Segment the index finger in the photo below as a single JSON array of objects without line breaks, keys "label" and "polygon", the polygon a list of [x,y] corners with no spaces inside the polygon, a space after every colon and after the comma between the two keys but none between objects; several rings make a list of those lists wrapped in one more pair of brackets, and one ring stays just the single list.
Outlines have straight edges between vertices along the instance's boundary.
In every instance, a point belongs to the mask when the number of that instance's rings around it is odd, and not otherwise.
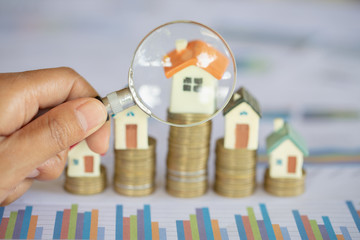
[{"label": "index finger", "polygon": [[0,96],[6,101],[0,101],[0,108],[2,112],[0,120],[0,135],[9,135],[29,122],[38,113],[39,109],[54,107],[66,101],[82,97],[93,97],[98,94],[93,87],[81,76],[71,68],[63,67],[58,68],[53,68],[15,73],[4,73],[0,74]]}]

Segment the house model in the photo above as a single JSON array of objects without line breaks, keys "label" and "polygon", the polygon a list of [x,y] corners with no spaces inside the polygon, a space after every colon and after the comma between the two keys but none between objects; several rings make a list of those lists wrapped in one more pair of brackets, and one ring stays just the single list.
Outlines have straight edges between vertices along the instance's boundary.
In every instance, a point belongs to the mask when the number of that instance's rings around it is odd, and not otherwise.
[{"label": "house model", "polygon": [[212,114],[216,109],[216,97],[217,81],[221,79],[225,72],[229,62],[228,58],[220,52],[205,42],[198,40],[188,42],[184,39],[178,39],[175,44],[176,45],[176,49],[168,53],[164,58],[165,67],[164,68],[165,75],[168,79],[172,77],[172,84],[170,106],[169,111],[173,113],[195,113]]},{"label": "house model", "polygon": [[260,107],[257,101],[246,89],[242,87],[238,91],[234,93],[230,101],[224,109],[223,114],[225,118],[225,128],[224,147],[228,149],[241,149],[256,150],[258,147],[259,121],[261,116],[261,112]]},{"label": "house model", "polygon": [[304,140],[303,139],[291,126],[286,123],[284,123],[283,119],[277,118],[274,122],[274,132],[266,138],[267,152],[269,156],[270,173],[270,177],[275,178],[301,178],[302,174],[302,169],[304,158],[304,156],[308,156],[309,153]]},{"label": "house model", "polygon": [[100,176],[100,155],[92,151],[88,146],[85,140],[84,140],[79,143],[71,148],[68,153],[68,162],[67,175],[70,177],[95,177]]},{"label": "house model", "polygon": [[115,150],[124,149],[148,149],[148,115],[141,110],[140,108],[135,105],[119,113],[114,117],[115,125]]}]

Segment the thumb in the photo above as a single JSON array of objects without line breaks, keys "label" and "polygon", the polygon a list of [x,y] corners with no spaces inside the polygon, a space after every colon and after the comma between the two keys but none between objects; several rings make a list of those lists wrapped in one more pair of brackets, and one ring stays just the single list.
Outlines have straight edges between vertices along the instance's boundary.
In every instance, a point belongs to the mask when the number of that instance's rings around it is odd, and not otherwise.
[{"label": "thumb", "polygon": [[91,98],[81,98],[64,103],[52,109],[43,115],[37,118],[16,132],[0,143],[0,169],[6,169],[5,174],[1,173],[0,181],[8,179],[11,176],[17,176],[22,179],[26,177],[30,172],[48,159],[72,145],[82,140],[96,131],[105,123],[107,117],[107,113],[103,104],[98,100]]}]

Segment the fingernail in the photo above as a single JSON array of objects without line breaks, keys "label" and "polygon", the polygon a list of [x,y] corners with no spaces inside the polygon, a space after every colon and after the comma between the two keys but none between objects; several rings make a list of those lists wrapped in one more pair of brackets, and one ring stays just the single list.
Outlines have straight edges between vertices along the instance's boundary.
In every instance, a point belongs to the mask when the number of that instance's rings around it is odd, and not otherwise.
[{"label": "fingernail", "polygon": [[96,100],[90,100],[80,106],[76,109],[76,114],[81,124],[82,128],[86,131],[88,131],[92,129],[105,122],[107,114],[105,108],[102,104],[102,103]]},{"label": "fingernail", "polygon": [[40,174],[39,170],[35,169],[26,177],[29,178],[35,178],[36,177]]}]

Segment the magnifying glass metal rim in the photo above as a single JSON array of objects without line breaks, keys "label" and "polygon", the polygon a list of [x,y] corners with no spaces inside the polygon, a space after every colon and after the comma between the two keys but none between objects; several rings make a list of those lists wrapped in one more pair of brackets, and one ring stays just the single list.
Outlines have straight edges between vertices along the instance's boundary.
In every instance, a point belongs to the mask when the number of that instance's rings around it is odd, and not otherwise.
[{"label": "magnifying glass metal rim", "polygon": [[[208,121],[213,118],[223,110],[230,100],[234,91],[236,86],[237,74],[236,62],[233,54],[229,46],[222,36],[214,30],[203,24],[194,21],[188,20],[179,20],[175,21],[172,21],[161,25],[154,29],[145,36],[140,42],[134,52],[133,58],[130,67],[128,77],[129,89],[134,100],[136,104],[140,109],[153,118],[163,123],[167,124],[171,126],[180,127],[189,127],[199,125]],[[226,48],[229,52],[231,59],[233,63],[234,70],[233,83],[231,93],[225,101],[222,107],[220,108],[208,118],[198,122],[187,124],[178,124],[169,122],[162,119],[153,114],[152,111],[145,106],[138,96],[138,94],[134,86],[133,75],[133,67],[136,55],[139,49],[147,38],[159,29],[169,25],[176,24],[178,23],[195,24],[204,28],[215,34],[222,41]]]}]

